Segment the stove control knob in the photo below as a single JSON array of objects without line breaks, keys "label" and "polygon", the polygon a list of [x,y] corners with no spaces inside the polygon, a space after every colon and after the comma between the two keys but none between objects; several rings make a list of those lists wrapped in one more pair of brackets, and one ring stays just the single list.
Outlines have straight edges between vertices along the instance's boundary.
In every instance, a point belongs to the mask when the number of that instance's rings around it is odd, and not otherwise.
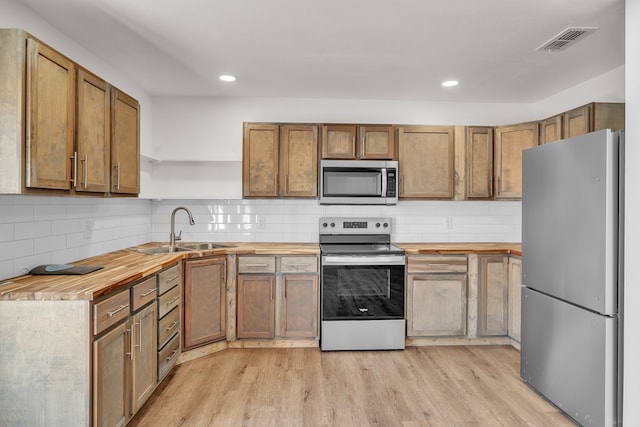
[{"label": "stove control knob", "polygon": [[389,227],[389,224],[385,222],[384,224],[383,222],[383,227],[385,228]]},{"label": "stove control knob", "polygon": [[332,222],[330,225],[332,228],[335,227],[335,223]]},{"label": "stove control knob", "polygon": [[380,228],[381,224],[378,222],[377,224],[376,222],[376,226],[375,224],[376,228]]},{"label": "stove control knob", "polygon": [[328,225],[325,221],[322,225],[323,228],[326,228]]}]

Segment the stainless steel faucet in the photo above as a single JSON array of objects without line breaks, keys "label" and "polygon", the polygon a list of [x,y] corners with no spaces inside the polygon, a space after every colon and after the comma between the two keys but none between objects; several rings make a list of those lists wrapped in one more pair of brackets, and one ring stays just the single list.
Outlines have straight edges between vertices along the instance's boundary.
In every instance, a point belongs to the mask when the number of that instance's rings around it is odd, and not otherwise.
[{"label": "stainless steel faucet", "polygon": [[188,214],[190,226],[195,224],[191,211],[185,207],[179,206],[174,209],[171,215],[171,226],[169,244],[170,249],[175,247],[175,242],[181,239],[182,229],[178,235],[175,234],[175,216],[176,212],[180,210],[184,210]]}]

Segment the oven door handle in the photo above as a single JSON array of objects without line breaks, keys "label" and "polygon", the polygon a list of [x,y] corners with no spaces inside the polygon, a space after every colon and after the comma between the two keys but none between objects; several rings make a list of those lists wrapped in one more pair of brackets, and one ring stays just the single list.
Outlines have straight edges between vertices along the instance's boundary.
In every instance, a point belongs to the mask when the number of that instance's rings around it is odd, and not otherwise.
[{"label": "oven door handle", "polygon": [[405,265],[405,257],[402,255],[387,255],[365,256],[348,256],[324,255],[322,258],[322,264],[326,266],[349,266],[372,265],[382,266],[391,265]]}]

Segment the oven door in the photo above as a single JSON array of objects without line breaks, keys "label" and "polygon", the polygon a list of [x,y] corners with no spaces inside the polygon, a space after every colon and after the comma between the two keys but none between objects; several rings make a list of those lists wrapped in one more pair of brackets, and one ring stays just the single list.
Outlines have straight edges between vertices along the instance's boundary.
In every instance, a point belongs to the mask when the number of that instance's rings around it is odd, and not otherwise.
[{"label": "oven door", "polygon": [[336,320],[377,319],[404,319],[405,267],[405,257],[400,255],[353,256],[338,255],[322,255],[322,321]]}]

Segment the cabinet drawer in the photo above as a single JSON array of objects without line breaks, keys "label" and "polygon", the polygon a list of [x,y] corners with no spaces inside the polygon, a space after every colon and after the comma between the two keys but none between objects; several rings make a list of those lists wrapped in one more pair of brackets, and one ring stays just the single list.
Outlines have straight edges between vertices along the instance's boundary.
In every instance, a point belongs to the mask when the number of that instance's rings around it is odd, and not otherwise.
[{"label": "cabinet drawer", "polygon": [[158,317],[162,318],[174,308],[180,304],[180,287],[176,286],[161,296],[158,301]]},{"label": "cabinet drawer", "polygon": [[158,367],[158,380],[162,379],[176,362],[180,354],[180,344],[179,335],[175,335],[165,347],[158,351],[158,359],[157,363]]},{"label": "cabinet drawer", "polygon": [[275,256],[242,256],[238,258],[238,273],[275,273],[276,269],[276,260]]},{"label": "cabinet drawer", "polygon": [[182,277],[182,273],[181,264],[177,264],[163,271],[158,274],[158,294],[161,295],[163,294],[180,283]]},{"label": "cabinet drawer", "polygon": [[418,255],[420,256],[409,256],[407,266],[408,273],[467,273],[467,256]]},{"label": "cabinet drawer", "polygon": [[153,276],[137,284],[132,287],[132,307],[133,311],[137,311],[137,310],[155,299],[157,291],[156,284],[156,278],[157,277]]},{"label": "cabinet drawer", "polygon": [[283,273],[316,273],[318,270],[318,260],[316,256],[282,256],[281,258],[280,271]]},{"label": "cabinet drawer", "polygon": [[170,338],[174,336],[176,332],[180,331],[180,309],[176,307],[166,315],[166,316],[159,320],[158,327],[158,348],[162,348],[167,342]]},{"label": "cabinet drawer", "polygon": [[128,317],[130,313],[130,293],[128,289],[93,305],[94,320],[94,334],[98,334],[111,326]]}]

